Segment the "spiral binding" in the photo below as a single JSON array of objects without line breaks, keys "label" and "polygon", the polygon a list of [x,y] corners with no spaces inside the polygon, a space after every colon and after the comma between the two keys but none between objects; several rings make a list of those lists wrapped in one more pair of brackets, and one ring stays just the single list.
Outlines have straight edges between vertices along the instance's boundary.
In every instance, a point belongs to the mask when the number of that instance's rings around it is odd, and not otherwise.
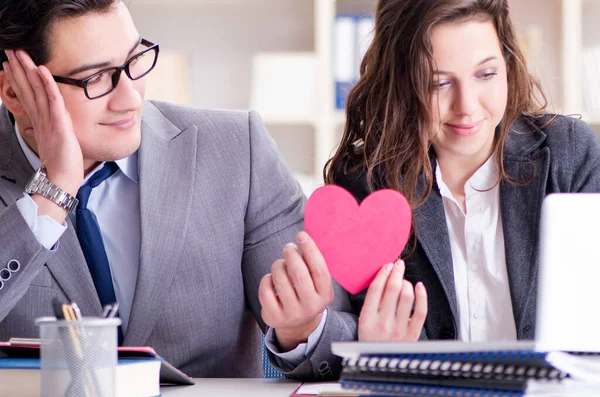
[{"label": "spiral binding", "polygon": [[455,377],[515,381],[525,381],[530,379],[556,381],[569,377],[567,373],[559,371],[543,360],[546,354],[537,352],[493,352],[495,353],[453,354],[433,354],[390,356],[371,356],[349,357],[343,359],[344,375],[350,376],[360,374],[388,374]]},{"label": "spiral binding", "polygon": [[494,390],[478,388],[444,387],[432,385],[398,384],[383,382],[372,382],[341,380],[343,389],[361,392],[365,391],[370,392],[374,392],[378,395],[409,396],[424,396],[447,397],[519,397],[524,396],[522,392],[498,390]]}]

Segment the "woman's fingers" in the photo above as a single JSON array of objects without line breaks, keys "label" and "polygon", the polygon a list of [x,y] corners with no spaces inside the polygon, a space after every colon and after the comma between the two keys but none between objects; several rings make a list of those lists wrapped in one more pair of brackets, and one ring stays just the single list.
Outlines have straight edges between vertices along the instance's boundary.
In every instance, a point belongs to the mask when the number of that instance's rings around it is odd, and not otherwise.
[{"label": "woman's fingers", "polygon": [[415,297],[413,286],[409,281],[403,279],[402,284],[402,290],[399,299],[396,314],[396,322],[407,325],[411,317],[411,313]]},{"label": "woman's fingers", "polygon": [[403,279],[405,268],[404,261],[399,261],[394,265],[387,265],[382,268],[369,287],[359,318],[359,340],[364,341],[417,341],[423,327],[427,313],[427,297],[424,285],[419,282],[415,287],[408,281]]},{"label": "woman's fingers", "polygon": [[367,291],[361,312],[360,317],[369,317],[375,315],[379,312],[379,308],[381,304],[381,299],[387,283],[387,281],[390,275],[394,265],[391,263],[382,267],[370,285]]},{"label": "woman's fingers", "polygon": [[397,309],[403,286],[404,266],[405,266],[403,261],[397,261],[394,265],[393,269],[387,281],[379,309],[380,314],[389,318],[392,319],[396,316]]},{"label": "woman's fingers", "polygon": [[414,310],[408,326],[407,335],[410,339],[415,341],[419,339],[421,331],[424,325],[426,319],[428,308],[428,302],[426,289],[423,283],[419,282],[415,287],[415,301]]}]

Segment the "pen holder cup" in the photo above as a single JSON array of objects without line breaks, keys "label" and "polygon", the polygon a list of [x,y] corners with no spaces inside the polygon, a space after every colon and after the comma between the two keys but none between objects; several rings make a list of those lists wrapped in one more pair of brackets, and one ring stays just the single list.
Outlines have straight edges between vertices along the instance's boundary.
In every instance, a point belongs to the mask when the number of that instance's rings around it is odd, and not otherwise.
[{"label": "pen holder cup", "polygon": [[51,318],[42,318],[35,321],[40,328],[41,350],[41,397],[73,397],[77,396],[94,397],[115,397],[115,375],[117,363],[117,329],[121,322],[119,318],[97,318],[90,317],[75,321],[64,321]]}]

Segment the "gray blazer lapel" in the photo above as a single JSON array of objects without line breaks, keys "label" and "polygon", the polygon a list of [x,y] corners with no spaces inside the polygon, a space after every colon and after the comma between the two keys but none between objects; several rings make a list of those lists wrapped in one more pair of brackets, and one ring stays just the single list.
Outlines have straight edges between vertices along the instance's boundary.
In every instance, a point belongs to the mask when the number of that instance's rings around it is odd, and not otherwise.
[{"label": "gray blazer lapel", "polygon": [[[432,191],[422,206],[416,208],[413,212],[416,235],[424,251],[432,265],[442,285],[451,308],[454,319],[458,322],[458,313],[455,288],[452,256],[442,198],[437,187],[437,183],[434,181]],[[434,171],[436,166],[435,160],[431,160]]]},{"label": "gray blazer lapel", "polygon": [[129,323],[124,342],[128,345],[144,345],[149,337],[159,317],[182,251],[185,232],[193,195],[196,166],[197,130],[195,125],[183,131],[176,127],[158,110],[149,103],[145,106],[142,127],[142,139],[139,155],[139,175],[141,230],[141,241],[139,270]]},{"label": "gray blazer lapel", "polygon": [[[500,199],[505,245],[505,254],[514,316],[517,329],[517,336],[521,339],[521,334],[528,331],[521,328],[529,321],[533,322],[535,313],[537,282],[539,234],[539,221],[542,201],[546,194],[546,185],[549,171],[550,155],[548,147],[533,153],[547,137],[538,128],[523,121],[518,121],[512,128],[516,131],[533,131],[526,134],[510,133],[506,140],[504,162],[505,170],[510,177],[532,182],[524,185],[516,185],[502,180],[500,187]],[[523,212],[524,207],[530,212]],[[534,235],[536,240],[530,240]]]},{"label": "gray blazer lapel", "polygon": [[48,260],[47,265],[50,271],[59,284],[70,301],[77,303],[81,311],[85,315],[100,315],[102,311],[102,307],[84,256],[81,249],[74,226],[67,217],[67,229],[61,237],[56,251],[52,257]]}]

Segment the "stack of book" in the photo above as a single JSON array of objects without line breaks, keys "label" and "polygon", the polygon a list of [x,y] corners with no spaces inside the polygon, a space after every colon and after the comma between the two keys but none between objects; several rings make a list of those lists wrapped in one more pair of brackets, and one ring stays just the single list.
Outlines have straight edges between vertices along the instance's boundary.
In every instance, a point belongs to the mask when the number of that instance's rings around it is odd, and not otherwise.
[{"label": "stack of book", "polygon": [[[115,397],[152,397],[160,395],[160,385],[191,385],[195,383],[192,379],[159,356],[151,347],[118,347],[118,362],[115,372]],[[36,397],[43,394],[40,387],[41,375],[40,344],[40,339],[17,338],[11,338],[10,342],[0,342],[0,396]],[[66,370],[64,375],[57,383],[57,387],[66,386],[69,381]]]},{"label": "stack of book", "polygon": [[401,397],[406,396],[500,397],[535,396],[600,396],[600,355],[596,353],[549,351],[538,351],[532,342],[498,343],[435,342],[411,343],[375,343],[341,342],[332,344],[332,351],[343,358],[343,369],[340,380],[343,388],[373,396]]}]

